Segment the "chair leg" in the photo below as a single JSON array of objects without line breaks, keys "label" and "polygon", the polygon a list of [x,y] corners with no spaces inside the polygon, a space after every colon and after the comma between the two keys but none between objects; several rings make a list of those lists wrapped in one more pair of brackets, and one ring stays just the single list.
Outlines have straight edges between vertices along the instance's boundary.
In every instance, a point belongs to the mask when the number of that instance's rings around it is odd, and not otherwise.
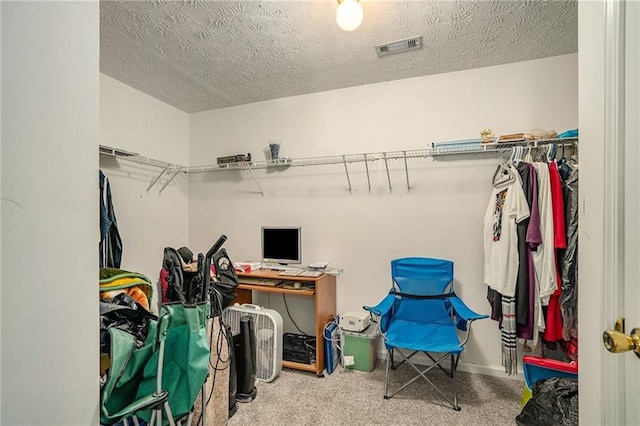
[{"label": "chair leg", "polygon": [[[168,401],[165,401],[164,404],[164,409],[167,416],[167,418],[169,425],[174,426],[175,426],[175,422],[174,421],[172,412],[169,405]],[[162,423],[159,424],[162,425]]]},{"label": "chair leg", "polygon": [[387,392],[388,384],[389,373],[390,365],[393,364],[393,351],[392,349],[388,350],[386,365],[385,376],[383,395],[383,399],[389,399]]},{"label": "chair leg", "polygon": [[427,357],[431,359],[432,363],[436,366],[443,372],[447,375],[447,376],[452,377],[451,373],[451,369],[448,371],[438,363],[443,359],[441,357],[441,359],[437,361],[427,352],[423,352],[425,351],[421,352],[424,353]]},{"label": "chair leg", "polygon": [[391,369],[394,370],[396,369],[396,366],[394,362],[394,349],[390,349],[389,352],[390,357],[391,361]]},{"label": "chair leg", "polygon": [[[435,363],[430,365],[426,369],[421,370],[413,363],[409,361],[410,356],[408,357],[400,350],[397,351],[403,358],[403,362],[407,362],[418,374],[399,388],[395,390],[389,396],[388,389],[388,381],[390,361],[388,357],[387,362],[387,367],[385,375],[384,392],[384,399],[389,399],[391,398],[421,377],[432,386],[432,388],[444,398],[455,411],[460,411],[461,409],[457,402],[456,373],[457,365],[459,358],[459,353],[457,356],[452,354],[443,354],[440,358],[436,360],[427,354]],[[436,367],[438,367],[443,370],[446,374],[452,378],[453,382],[453,397],[452,399],[443,393],[444,392],[430,380],[425,374]],[[440,362],[447,358],[447,356],[451,356],[451,368],[449,372],[440,365]]]},{"label": "chair leg", "polygon": [[459,358],[459,353],[457,356],[453,354],[451,354],[451,375],[453,382],[453,408],[456,412],[461,410],[457,402],[457,396],[456,377],[457,365]]}]

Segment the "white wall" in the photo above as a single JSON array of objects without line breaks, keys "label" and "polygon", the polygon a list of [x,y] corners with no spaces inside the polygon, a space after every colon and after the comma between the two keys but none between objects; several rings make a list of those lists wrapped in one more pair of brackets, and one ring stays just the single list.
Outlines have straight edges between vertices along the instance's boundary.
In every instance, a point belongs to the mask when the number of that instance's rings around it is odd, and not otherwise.
[{"label": "white wall", "polygon": [[98,179],[98,106],[99,16],[98,2],[2,2],[2,150],[1,154],[2,192],[2,297],[1,304],[2,344],[0,424],[85,425],[98,423],[98,343],[97,230],[99,226],[97,197]]},{"label": "white wall", "polygon": [[604,233],[604,162],[604,146],[606,106],[605,97],[605,8],[602,2],[581,2],[579,11],[580,97],[580,120],[581,143],[585,148],[581,151],[580,166],[582,171],[589,169],[589,173],[580,173],[580,220],[579,237],[580,245],[578,265],[580,277],[579,310],[579,334],[580,354],[579,373],[580,415],[581,423],[587,425],[601,424],[605,420],[603,403],[606,398],[602,393],[604,384],[602,374],[604,350],[601,339],[602,325],[605,321],[603,317],[603,305],[606,299],[603,287],[604,267]]},{"label": "white wall", "polygon": [[[2,404],[2,370],[2,332],[0,327],[0,408]],[[0,242],[0,320],[2,317],[2,245]],[[0,1],[0,57],[1,59],[2,43],[2,4]],[[2,152],[2,119],[0,118],[0,153]],[[0,100],[2,99],[2,68],[0,65]],[[2,224],[2,208],[0,208],[0,238],[3,227]],[[0,173],[0,200],[2,200],[2,173]],[[0,117],[2,116],[2,103],[0,102]],[[0,165],[1,163],[1,154],[0,156]]]},{"label": "white wall", "polygon": [[[409,161],[409,177],[413,188],[408,193],[401,161],[391,163],[391,192],[382,161],[370,164],[372,191],[368,191],[364,164],[349,166],[352,189],[349,193],[343,165],[254,171],[265,196],[261,196],[248,172],[232,171],[196,175],[190,178],[189,213],[189,241],[193,249],[204,250],[222,233],[230,237],[225,246],[234,260],[260,259],[260,227],[264,225],[300,225],[303,229],[303,262],[326,260],[345,271],[338,279],[338,314],[380,301],[390,286],[389,260],[405,256],[427,256],[455,260],[456,290],[471,307],[487,314],[486,288],[483,282],[482,218],[491,189],[490,181],[496,164],[495,156],[489,158],[452,156],[433,161],[425,159]],[[497,135],[525,131],[538,127],[560,131],[578,127],[577,54],[540,60],[344,89],[191,114],[189,165],[215,164],[217,156],[251,152],[255,159],[264,159],[264,149],[271,138],[281,140],[281,155],[296,158],[342,154],[426,148],[429,142],[479,137],[480,130],[491,127]],[[461,360],[467,370],[502,372],[499,334],[496,323],[487,320],[474,324],[474,336]],[[311,307],[289,303],[294,318],[307,333],[312,326],[304,319]],[[270,297],[265,304],[279,305],[281,298]],[[284,313],[287,331],[295,331]]]},{"label": "white wall", "polygon": [[[110,180],[114,208],[123,245],[122,269],[143,273],[156,284],[162,264],[164,247],[180,247],[188,244],[188,228],[187,181],[184,174],[178,175],[160,194],[159,190],[168,178],[165,174],[148,192],[147,187],[162,169],[151,167],[143,167],[105,155],[100,155],[100,168]],[[170,163],[186,166],[188,162],[189,115],[105,75],[100,74],[100,144],[138,153],[143,156]],[[158,299],[154,297],[152,304],[154,309]]]}]

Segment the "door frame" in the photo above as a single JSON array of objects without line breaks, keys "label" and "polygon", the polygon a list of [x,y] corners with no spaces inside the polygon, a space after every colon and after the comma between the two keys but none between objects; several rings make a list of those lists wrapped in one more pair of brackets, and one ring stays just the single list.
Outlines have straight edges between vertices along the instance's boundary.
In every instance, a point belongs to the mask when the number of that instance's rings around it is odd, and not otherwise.
[{"label": "door frame", "polygon": [[625,50],[625,29],[626,5],[624,0],[579,1],[579,118],[580,140],[580,214],[578,267],[579,273],[579,402],[581,424],[629,424],[636,419],[628,416],[633,408],[625,404],[625,366],[632,354],[611,355],[604,348],[601,337],[604,330],[612,328],[617,317],[624,315],[625,279],[625,207],[625,165],[625,66],[628,53],[636,54]]}]

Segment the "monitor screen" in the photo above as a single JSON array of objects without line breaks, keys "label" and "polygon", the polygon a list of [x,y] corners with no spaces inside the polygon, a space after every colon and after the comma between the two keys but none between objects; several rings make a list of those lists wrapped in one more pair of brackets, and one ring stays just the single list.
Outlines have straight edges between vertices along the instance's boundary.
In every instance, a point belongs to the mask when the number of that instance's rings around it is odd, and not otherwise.
[{"label": "monitor screen", "polygon": [[302,264],[301,249],[301,227],[262,227],[262,260],[266,263],[293,264]]}]

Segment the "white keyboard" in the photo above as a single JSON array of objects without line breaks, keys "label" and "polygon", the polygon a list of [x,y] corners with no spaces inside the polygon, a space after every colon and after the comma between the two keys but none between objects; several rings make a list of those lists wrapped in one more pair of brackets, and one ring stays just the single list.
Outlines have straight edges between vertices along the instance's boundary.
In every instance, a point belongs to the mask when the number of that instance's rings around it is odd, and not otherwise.
[{"label": "white keyboard", "polygon": [[255,277],[245,277],[240,276],[238,279],[239,283],[259,285],[270,286],[275,286],[281,282],[281,280],[268,279]]},{"label": "white keyboard", "polygon": [[319,277],[324,272],[316,271],[310,271],[303,269],[290,269],[282,271],[277,275],[283,276],[296,277]]},{"label": "white keyboard", "polygon": [[285,276],[298,276],[305,271],[302,269],[287,269],[278,273],[278,275]]}]

